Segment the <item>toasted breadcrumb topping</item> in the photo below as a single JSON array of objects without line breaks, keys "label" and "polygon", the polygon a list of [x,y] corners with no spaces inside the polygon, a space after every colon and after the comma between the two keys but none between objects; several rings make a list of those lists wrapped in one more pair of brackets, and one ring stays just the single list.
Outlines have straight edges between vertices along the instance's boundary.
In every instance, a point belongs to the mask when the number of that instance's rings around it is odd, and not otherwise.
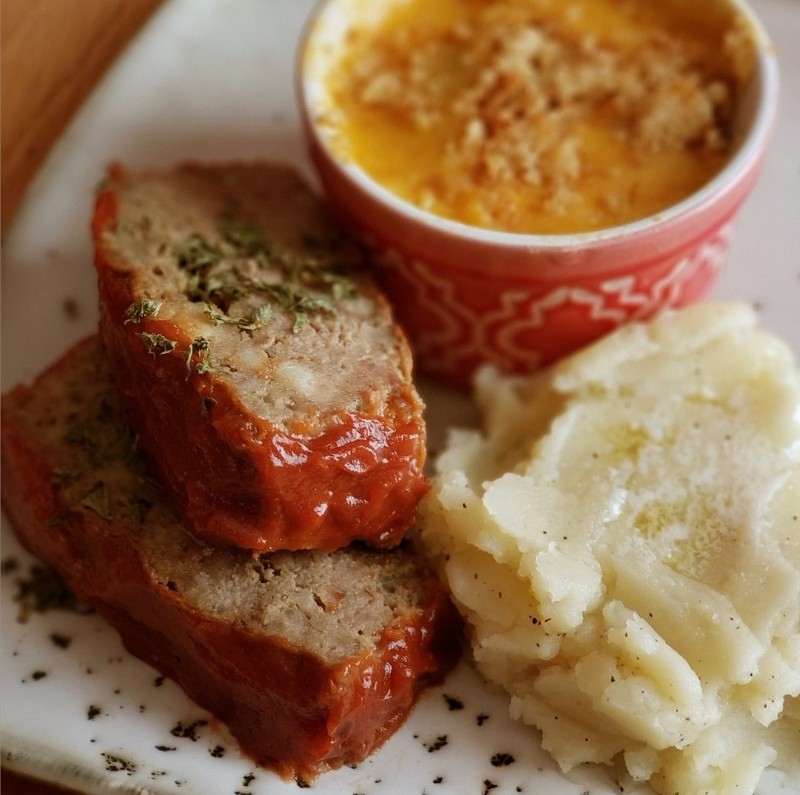
[{"label": "toasted breadcrumb topping", "polygon": [[[355,30],[347,90],[356,106],[389,114],[397,123],[419,135],[446,128],[440,159],[442,170],[415,198],[421,206],[435,211],[437,205],[458,205],[465,190],[483,191],[487,225],[492,225],[493,193],[504,182],[537,189],[548,212],[566,215],[578,199],[582,182],[599,168],[595,129],[604,128],[635,164],[656,154],[688,151],[721,164],[729,151],[738,84],[748,75],[753,65],[752,35],[745,24],[736,23],[723,35],[717,52],[710,52],[707,40],[666,26],[636,23],[636,39],[627,31],[600,36],[594,34],[583,3],[555,16],[544,14],[544,1],[497,0],[482,4],[463,3],[465,12],[457,24],[426,30],[410,25]],[[619,14],[635,13],[636,3],[620,4]]]}]

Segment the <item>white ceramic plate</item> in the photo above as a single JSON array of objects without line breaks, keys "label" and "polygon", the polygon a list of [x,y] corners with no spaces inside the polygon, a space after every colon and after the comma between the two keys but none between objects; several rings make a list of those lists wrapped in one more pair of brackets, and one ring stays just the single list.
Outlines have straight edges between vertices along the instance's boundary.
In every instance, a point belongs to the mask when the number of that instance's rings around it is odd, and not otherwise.
[{"label": "white ceramic plate", "polygon": [[[31,378],[76,340],[92,332],[98,319],[88,226],[94,189],[109,161],[118,159],[133,167],[166,165],[181,159],[271,158],[292,161],[311,177],[300,136],[294,96],[293,70],[296,41],[313,3],[308,0],[172,0],[159,11],[84,106],[36,178],[18,218],[3,242],[2,285],[2,389]],[[18,546],[5,523],[2,536],[2,560],[15,559],[19,568],[2,574],[2,756],[7,766],[92,793],[188,793],[202,795],[295,793],[299,789],[244,759],[225,729],[183,695],[179,688],[125,652],[114,632],[97,617],[52,610],[18,624],[15,592],[33,562]],[[324,776],[312,785],[317,795],[453,795],[527,793],[610,795],[619,791],[599,769],[582,769],[565,779],[541,749],[537,733],[506,718],[506,699],[483,684],[466,661],[442,686],[427,693],[401,731],[363,765]],[[795,0],[754,0],[782,53],[783,91],[780,121],[760,184],[742,214],[717,296],[755,302],[766,326],[785,337],[800,357],[800,90],[800,4]],[[423,384],[430,407],[429,420],[434,448],[445,425],[469,417],[471,407],[463,398]],[[762,781],[758,795],[800,795],[800,785],[770,771]]]}]

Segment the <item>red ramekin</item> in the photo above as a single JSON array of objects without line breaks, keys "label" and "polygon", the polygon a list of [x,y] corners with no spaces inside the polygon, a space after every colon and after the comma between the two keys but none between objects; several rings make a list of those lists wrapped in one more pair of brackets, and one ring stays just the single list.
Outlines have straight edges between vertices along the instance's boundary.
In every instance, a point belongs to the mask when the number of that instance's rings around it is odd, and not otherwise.
[{"label": "red ramekin", "polygon": [[727,165],[708,183],[684,200],[662,212],[632,223],[588,233],[557,235],[502,233],[451,221],[422,210],[388,191],[353,163],[338,158],[318,121],[326,109],[325,73],[335,59],[351,25],[363,21],[363,13],[378,13],[379,0],[326,0],[312,14],[299,53],[297,69],[298,97],[310,154],[324,192],[335,214],[373,248],[382,282],[412,343],[417,370],[458,386],[468,386],[477,367],[490,362],[507,371],[531,371],[593,341],[625,322],[648,318],[661,309],[700,301],[710,294],[718,278],[737,212],[755,183],[774,122],[778,93],[778,71],[776,53],[754,12],[741,0],[726,0],[751,23],[756,47],[756,69],[740,98],[735,127],[735,149]]}]

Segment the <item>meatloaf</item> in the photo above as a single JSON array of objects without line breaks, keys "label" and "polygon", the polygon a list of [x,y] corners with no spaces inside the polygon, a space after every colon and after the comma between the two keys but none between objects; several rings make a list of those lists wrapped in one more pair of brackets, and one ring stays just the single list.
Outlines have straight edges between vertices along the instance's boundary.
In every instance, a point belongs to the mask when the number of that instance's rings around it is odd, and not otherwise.
[{"label": "meatloaf", "polygon": [[360,539],[378,547],[391,547],[402,537],[427,486],[423,473],[425,442],[422,403],[412,383],[410,350],[387,302],[373,282],[361,250],[329,218],[318,198],[292,169],[278,164],[186,165],[164,172],[134,174],[113,166],[98,196],[93,225],[101,310],[101,333],[131,425],[141,438],[142,449],[167,488],[188,529],[203,540],[260,551],[309,548],[331,550]]},{"label": "meatloaf", "polygon": [[454,663],[460,651],[460,623],[439,584],[405,542],[393,550],[377,550],[358,544],[329,553],[310,551],[253,554],[237,548],[211,548],[185,532],[136,450],[136,438],[121,421],[118,401],[102,348],[96,337],[79,344],[29,386],[19,386],[3,397],[2,410],[2,504],[24,546],[62,574],[70,588],[112,623],[130,651],[179,683],[188,695],[227,724],[245,752],[284,775],[308,778],[328,769],[358,762],[398,728],[424,685],[441,677]]}]

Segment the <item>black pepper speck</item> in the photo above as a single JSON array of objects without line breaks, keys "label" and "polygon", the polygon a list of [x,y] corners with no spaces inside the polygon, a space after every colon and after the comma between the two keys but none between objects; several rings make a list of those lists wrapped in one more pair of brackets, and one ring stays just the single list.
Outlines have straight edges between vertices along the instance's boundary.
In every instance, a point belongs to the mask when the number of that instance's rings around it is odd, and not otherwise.
[{"label": "black pepper speck", "polygon": [[12,557],[9,557],[2,560],[0,564],[0,575],[4,575],[15,572],[19,567],[19,563],[17,559]]},{"label": "black pepper speck", "polygon": [[62,306],[66,317],[70,320],[77,320],[80,316],[80,309],[78,301],[74,298],[68,297],[63,302]]},{"label": "black pepper speck", "polygon": [[49,637],[51,641],[55,646],[59,648],[64,649],[68,648],[72,641],[71,637],[56,632],[52,632]]},{"label": "black pepper speck", "polygon": [[455,711],[462,710],[464,707],[463,701],[457,697],[444,694],[443,697],[450,711]]},{"label": "black pepper speck", "polygon": [[187,738],[195,742],[198,740],[198,736],[197,729],[201,728],[207,725],[207,721],[203,719],[198,719],[189,724],[186,725],[179,721],[171,730],[171,735],[182,738]]},{"label": "black pepper speck", "polygon": [[137,765],[135,762],[117,755],[106,752],[102,754],[106,763],[106,770],[109,772],[127,772],[129,775],[137,771]]},{"label": "black pepper speck", "polygon": [[447,735],[439,735],[433,743],[425,746],[430,754],[437,751],[444,747],[448,744],[448,739]]}]

